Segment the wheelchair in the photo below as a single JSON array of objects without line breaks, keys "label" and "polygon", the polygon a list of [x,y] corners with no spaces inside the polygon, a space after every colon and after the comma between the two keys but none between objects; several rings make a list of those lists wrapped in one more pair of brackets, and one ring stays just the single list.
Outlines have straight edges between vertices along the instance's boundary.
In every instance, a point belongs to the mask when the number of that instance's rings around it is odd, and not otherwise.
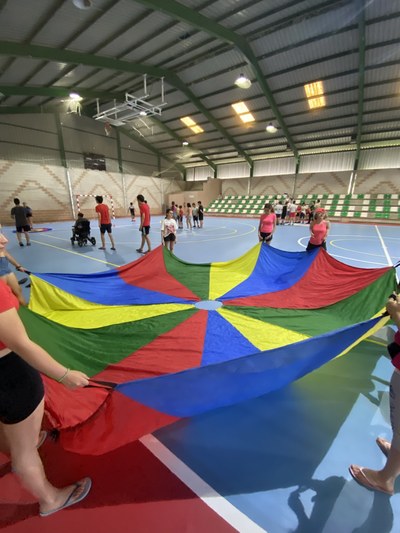
[{"label": "wheelchair", "polygon": [[92,245],[96,245],[96,239],[90,236],[90,222],[87,220],[83,220],[78,222],[78,224],[72,227],[72,235],[70,241],[73,246],[76,241],[79,247],[86,246],[89,241]]}]

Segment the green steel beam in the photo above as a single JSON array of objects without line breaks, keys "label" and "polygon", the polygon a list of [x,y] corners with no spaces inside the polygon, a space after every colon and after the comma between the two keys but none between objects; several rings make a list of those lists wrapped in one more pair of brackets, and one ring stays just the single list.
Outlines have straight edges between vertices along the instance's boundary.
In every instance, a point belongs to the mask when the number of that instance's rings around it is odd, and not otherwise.
[{"label": "green steel beam", "polygon": [[7,41],[0,41],[0,55],[7,55],[19,57],[29,57],[51,61],[56,61],[78,65],[82,64],[97,67],[120,71],[147,74],[157,77],[165,76],[169,72],[164,69],[155,66],[119,60],[109,57],[99,56],[91,54],[72,51],[71,50],[28,44],[23,44]]},{"label": "green steel beam", "polygon": [[73,92],[78,93],[81,97],[95,99],[95,98],[110,99],[108,100],[125,98],[125,93],[121,92],[95,91],[94,90],[76,87],[62,87],[58,86],[48,87],[18,86],[0,85],[0,93],[2,93],[6,96],[20,95],[37,96],[47,96],[53,98],[68,98],[70,93]]},{"label": "green steel beam", "polygon": [[358,0],[359,18],[358,24],[359,46],[359,61],[358,84],[358,108],[357,123],[356,146],[356,150],[354,166],[354,171],[358,170],[359,159],[361,148],[361,141],[363,120],[364,104],[364,95],[365,73],[365,7],[364,0]]},{"label": "green steel beam", "polygon": [[164,155],[157,150],[152,145],[142,138],[134,135],[129,131],[121,127],[122,128],[118,128],[120,133],[137,142],[152,152],[160,158],[164,159],[170,163],[177,168],[182,175],[184,174],[184,166],[177,163],[173,160],[168,157],[169,156]]},{"label": "green steel beam", "polygon": [[236,150],[240,156],[244,157],[250,166],[252,163],[251,159],[205,107],[201,102],[178,76],[170,70],[150,65],[130,62],[109,57],[100,56],[68,50],[35,45],[28,45],[5,41],[0,41],[0,55],[8,55],[22,57],[30,57],[80,65],[80,64],[118,71],[145,74],[160,78],[164,77],[170,84],[181,91],[230,143]]},{"label": "green steel beam", "polygon": [[[199,13],[174,0],[142,0],[135,0],[135,1],[157,10],[165,13],[189,24],[196,28],[201,30],[237,47],[243,54],[246,58],[280,126],[287,139],[287,141],[295,156],[297,157],[298,151],[276,103],[272,93],[265,79],[265,77],[259,65],[256,57],[250,46],[244,37]],[[252,162],[247,161],[251,167]]]}]

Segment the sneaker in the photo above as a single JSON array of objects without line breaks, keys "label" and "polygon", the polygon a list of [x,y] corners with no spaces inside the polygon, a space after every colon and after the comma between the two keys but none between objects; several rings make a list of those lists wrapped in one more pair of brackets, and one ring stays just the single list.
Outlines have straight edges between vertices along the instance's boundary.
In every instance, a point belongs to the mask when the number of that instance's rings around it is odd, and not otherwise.
[{"label": "sneaker", "polygon": [[21,241],[19,244],[20,247],[23,247],[24,245]]},{"label": "sneaker", "polygon": [[100,250],[104,250],[107,248],[103,247],[99,247],[98,249]]},{"label": "sneaker", "polygon": [[31,246],[31,243],[29,242],[25,245],[30,246]]},{"label": "sneaker", "polygon": [[143,250],[139,248],[140,249],[136,249],[137,252],[139,253],[143,253]]},{"label": "sneaker", "polygon": [[111,247],[111,249],[112,251],[116,251],[116,248],[115,247]]},{"label": "sneaker", "polygon": [[28,281],[28,277],[27,277],[20,279],[18,282],[18,284],[21,284],[19,285],[23,284]]}]

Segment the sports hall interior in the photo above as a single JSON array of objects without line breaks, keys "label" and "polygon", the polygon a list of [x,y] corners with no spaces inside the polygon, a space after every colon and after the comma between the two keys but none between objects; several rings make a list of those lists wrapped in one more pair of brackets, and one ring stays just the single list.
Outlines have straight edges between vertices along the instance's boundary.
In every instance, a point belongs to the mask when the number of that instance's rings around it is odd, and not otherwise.
[{"label": "sports hall interior", "polygon": [[[0,0],[0,222],[9,241],[8,250],[32,272],[94,273],[137,260],[138,220],[133,225],[127,208],[133,201],[138,218],[137,195],[142,193],[151,209],[153,247],[159,246],[159,224],[172,201],[179,205],[201,201],[205,209],[204,233],[183,231],[174,250],[178,258],[193,263],[229,261],[257,245],[257,224],[264,205],[286,195],[300,203],[320,201],[332,224],[327,252],[349,265],[365,268],[393,265],[399,261],[400,185],[400,87],[399,83],[400,5],[388,0],[216,0]],[[390,498],[364,490],[352,481],[345,466],[354,460],[380,464],[373,442],[379,430],[389,435],[388,390],[391,369],[383,338],[358,345],[350,353],[284,389],[258,399],[179,422],[109,454],[106,458],[74,455],[49,442],[43,452],[53,479],[68,478],[69,468],[84,471],[84,466],[96,474],[97,488],[89,503],[45,520],[35,516],[33,500],[16,485],[10,474],[0,477],[0,528],[7,532],[87,531],[92,524],[96,531],[182,532],[265,531],[271,533],[396,532],[400,529],[399,493]],[[71,247],[71,226],[80,210],[92,221],[92,233],[99,242],[94,196],[102,195],[112,211],[117,252],[102,253],[97,246]],[[32,208],[34,228],[31,248],[18,248],[10,211],[16,196]],[[290,251],[304,250],[309,233],[306,223],[279,227],[271,246]]]}]

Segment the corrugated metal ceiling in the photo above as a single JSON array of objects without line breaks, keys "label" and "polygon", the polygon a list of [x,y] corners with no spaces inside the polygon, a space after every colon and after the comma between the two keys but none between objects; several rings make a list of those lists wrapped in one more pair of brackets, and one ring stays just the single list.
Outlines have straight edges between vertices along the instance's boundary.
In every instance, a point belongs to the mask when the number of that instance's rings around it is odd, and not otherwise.
[{"label": "corrugated metal ceiling", "polygon": [[[122,97],[125,91],[143,96],[143,71],[148,73],[149,101],[160,101],[161,76],[165,77],[166,103],[159,120],[165,125],[148,127],[145,116],[136,126],[145,140],[177,162],[182,162],[182,139],[190,141],[191,161],[199,160],[201,153],[217,162],[219,149],[225,159],[239,153],[239,160],[252,164],[251,155],[288,155],[288,148],[295,157],[308,148],[334,148],[352,139],[400,142],[398,123],[400,118],[398,88],[400,44],[400,3],[362,0],[258,0],[185,0],[180,3],[170,0],[158,11],[150,0],[92,0],[92,9],[78,10],[70,0],[9,0],[2,3],[0,37],[0,92],[4,94],[0,103],[0,113],[21,112],[21,108],[46,105],[46,111],[61,111],[70,90],[80,91],[84,97],[82,105],[84,115],[93,116],[96,93],[101,93],[100,104],[109,106],[117,92]],[[324,81],[326,107],[312,111],[307,106],[303,84],[318,80]],[[257,120],[251,126],[245,126],[231,108],[231,103],[244,100]],[[203,127],[204,133],[195,136],[179,119],[188,114]],[[233,82],[242,71],[252,80],[252,87],[247,90],[237,88]],[[271,121],[279,128],[275,135],[267,134],[264,127]],[[54,88],[65,88],[65,94],[55,96]],[[64,51],[78,52],[78,56],[64,55]],[[361,45],[365,38],[365,58]]]}]

